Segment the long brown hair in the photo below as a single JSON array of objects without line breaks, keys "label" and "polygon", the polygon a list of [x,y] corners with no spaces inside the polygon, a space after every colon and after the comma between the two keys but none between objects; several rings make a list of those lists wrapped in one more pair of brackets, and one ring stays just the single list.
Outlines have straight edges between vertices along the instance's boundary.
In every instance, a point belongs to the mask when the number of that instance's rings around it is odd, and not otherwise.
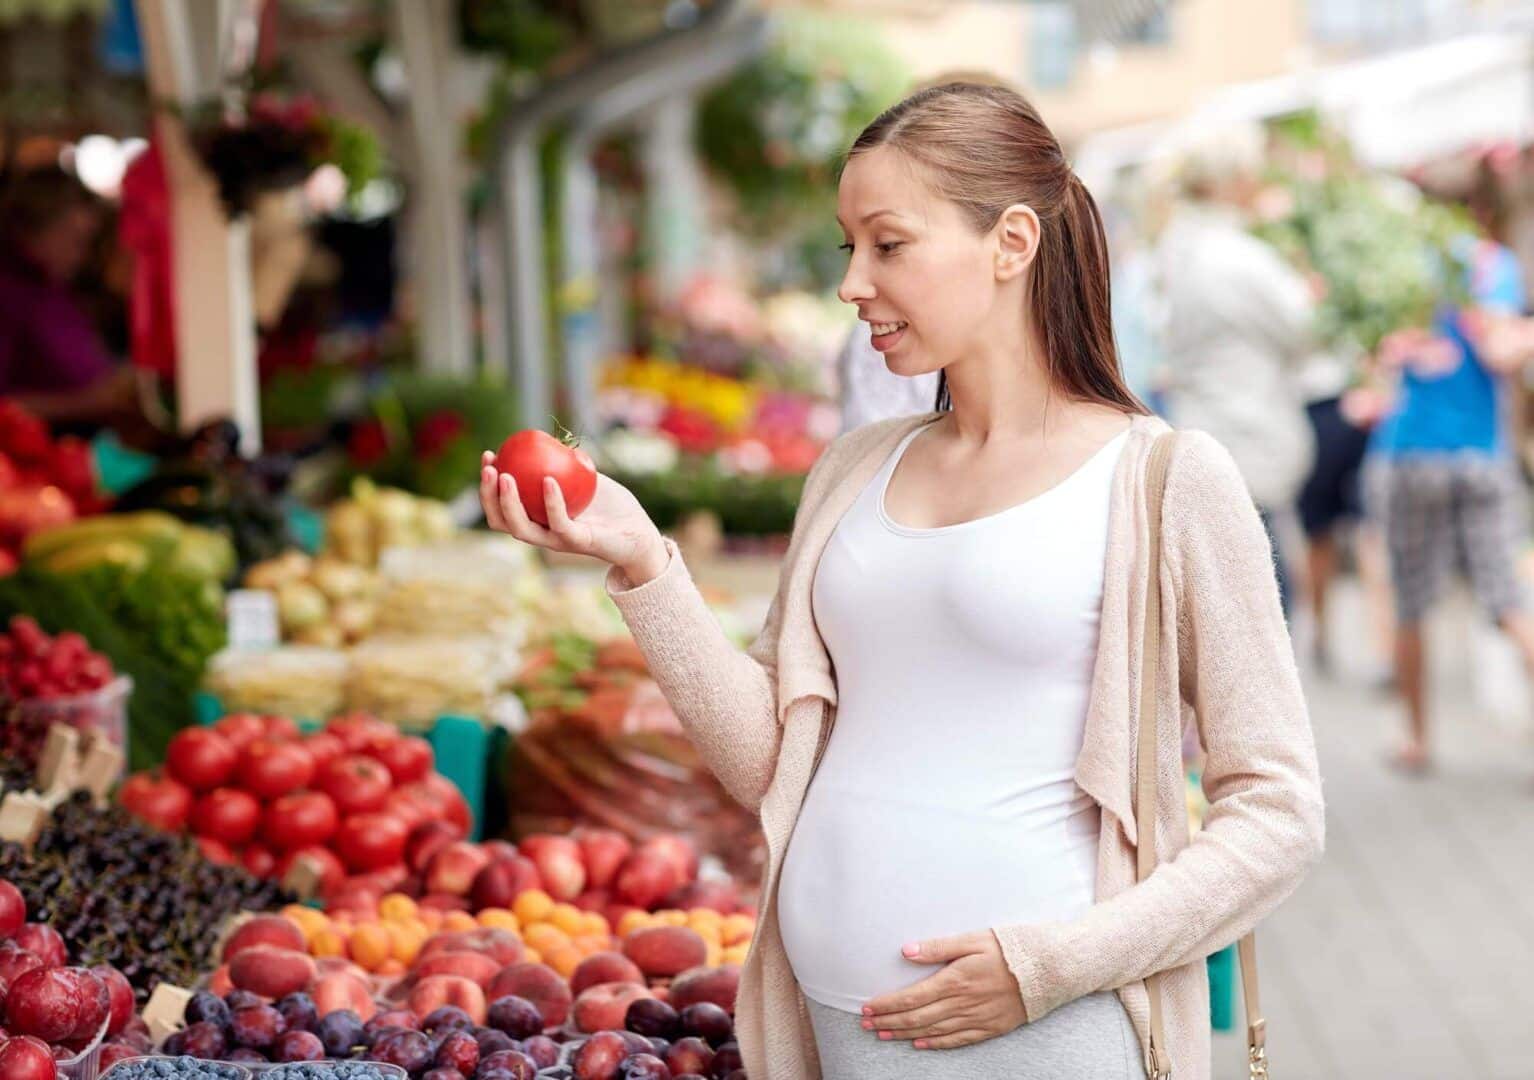
[{"label": "long brown hair", "polygon": [[[880,146],[892,147],[919,165],[936,193],[956,205],[978,235],[991,230],[1007,207],[1024,202],[1039,216],[1042,235],[1031,273],[1029,304],[1041,333],[1052,384],[1069,396],[1142,414],[1150,412],[1123,381],[1112,329],[1108,256],[1105,232],[1096,203],[1067,161],[1057,140],[1025,97],[1005,87],[965,82],[952,82],[918,91],[887,110],[868,125],[850,148],[848,158]],[[952,409],[945,374],[940,377],[935,409]]]}]

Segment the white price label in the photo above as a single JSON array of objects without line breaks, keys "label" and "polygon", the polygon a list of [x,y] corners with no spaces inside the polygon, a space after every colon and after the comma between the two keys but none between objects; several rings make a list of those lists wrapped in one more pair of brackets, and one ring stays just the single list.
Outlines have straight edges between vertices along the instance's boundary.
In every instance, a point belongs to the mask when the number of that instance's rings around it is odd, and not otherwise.
[{"label": "white price label", "polygon": [[280,641],[276,594],[266,590],[233,590],[227,595],[226,608],[228,647],[235,650],[268,649],[277,646]]}]

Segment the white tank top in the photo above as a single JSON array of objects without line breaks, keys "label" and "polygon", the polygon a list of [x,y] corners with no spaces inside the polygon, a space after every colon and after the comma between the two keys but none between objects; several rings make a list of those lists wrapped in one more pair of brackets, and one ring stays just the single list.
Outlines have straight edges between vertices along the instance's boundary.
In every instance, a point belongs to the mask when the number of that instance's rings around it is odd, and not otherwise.
[{"label": "white tank top", "polygon": [[1119,434],[1058,486],[997,514],[945,527],[914,530],[891,520],[883,505],[889,477],[919,428],[903,440],[836,527],[818,566],[813,586],[813,613],[834,664],[839,698],[836,723],[792,834],[779,884],[779,920],[788,957],[806,995],[826,1006],[857,1012],[868,999],[921,980],[937,969],[904,960],[902,944],[1010,924],[1073,919],[1093,904],[1099,809],[1074,783],[1097,647],[1112,475],[1126,436]]}]

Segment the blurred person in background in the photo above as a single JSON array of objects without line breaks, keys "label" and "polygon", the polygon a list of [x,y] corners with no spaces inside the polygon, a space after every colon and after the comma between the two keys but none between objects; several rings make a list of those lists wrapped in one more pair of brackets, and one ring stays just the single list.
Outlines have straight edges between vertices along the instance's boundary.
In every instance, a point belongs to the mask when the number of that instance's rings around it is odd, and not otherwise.
[{"label": "blurred person in background", "polygon": [[1407,710],[1407,735],[1391,760],[1406,771],[1419,772],[1431,765],[1426,702],[1423,624],[1451,568],[1466,574],[1478,601],[1521,652],[1526,668],[1534,674],[1534,629],[1515,567],[1515,548],[1523,530],[1524,494],[1508,418],[1509,386],[1534,356],[1534,321],[1525,318],[1525,282],[1512,250],[1490,239],[1466,236],[1462,251],[1471,307],[1443,306],[1428,329],[1401,330],[1383,340],[1375,361],[1398,376],[1396,403],[1372,435],[1364,483],[1369,511],[1382,525],[1387,541],[1397,620],[1395,648],[1396,679]]},{"label": "blurred person in background", "polygon": [[0,394],[13,399],[51,423],[91,424],[130,412],[137,400],[135,374],[108,351],[75,285],[92,256],[102,221],[97,199],[71,175],[56,166],[23,172],[0,190]]},{"label": "blurred person in background", "polygon": [[1292,604],[1289,570],[1278,540],[1279,521],[1291,515],[1314,458],[1314,440],[1298,375],[1313,350],[1313,302],[1311,285],[1268,244],[1249,233],[1248,224],[1265,152],[1265,133],[1255,122],[1206,125],[1182,150],[1176,171],[1179,197],[1157,247],[1157,275],[1165,307],[1163,404],[1173,426],[1206,430],[1229,449],[1254,498],[1273,545],[1280,592],[1287,614]]}]

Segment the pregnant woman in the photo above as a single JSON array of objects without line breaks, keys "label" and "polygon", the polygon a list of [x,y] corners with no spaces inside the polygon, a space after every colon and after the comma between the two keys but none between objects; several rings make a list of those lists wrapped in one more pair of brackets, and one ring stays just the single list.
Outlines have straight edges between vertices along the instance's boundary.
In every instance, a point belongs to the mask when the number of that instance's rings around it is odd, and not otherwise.
[{"label": "pregnant woman", "polygon": [[[850,258],[839,296],[857,308],[890,372],[905,376],[941,373],[935,411],[854,429],[825,451],[807,480],[775,599],[760,637],[746,653],[733,648],[699,595],[679,554],[624,488],[601,476],[593,504],[572,520],[552,479],[543,488],[550,526],[529,520],[514,482],[486,457],[480,493],[490,525],[532,544],[611,562],[607,586],[691,738],[731,794],[760,815],[768,850],[758,930],[742,973],[735,1027],[752,1078],[1033,1078],[1208,1077],[1210,1057],[1206,956],[1241,937],[1290,893],[1322,850],[1323,808],[1314,747],[1261,522],[1230,456],[1207,435],[1180,433],[1166,475],[1158,580],[1150,582],[1146,476],[1151,445],[1166,429],[1124,387],[1111,335],[1106,252],[1096,206],[1031,105],[1009,90],[957,83],[918,92],[876,119],[854,144],[839,184],[839,217]],[[1163,673],[1150,682],[1157,795],[1141,836],[1134,811],[1141,670]],[[1190,842],[1179,751],[1185,717],[1206,747],[1207,824]],[[1154,664],[1141,655],[1141,621],[1152,587],[1162,599]],[[1160,865],[1137,881],[1139,845],[1152,845]],[[1154,1019],[1146,979],[1159,985]]]}]

